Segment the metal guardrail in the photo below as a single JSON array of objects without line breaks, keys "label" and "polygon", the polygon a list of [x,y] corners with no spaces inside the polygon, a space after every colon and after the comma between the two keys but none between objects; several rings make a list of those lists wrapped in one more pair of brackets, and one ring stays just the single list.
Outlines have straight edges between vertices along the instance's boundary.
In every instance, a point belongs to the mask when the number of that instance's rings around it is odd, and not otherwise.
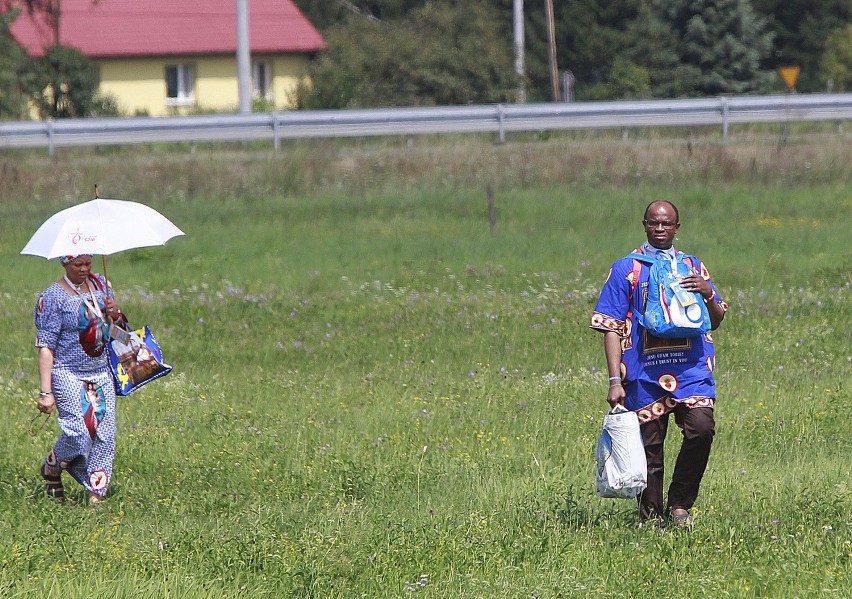
[{"label": "metal guardrail", "polygon": [[20,121],[0,124],[0,148],[47,147],[51,155],[57,147],[181,142],[271,140],[276,150],[284,138],[349,137],[463,133],[496,133],[503,142],[508,132],[577,129],[688,126],[721,126],[726,137],[731,125],[752,123],[838,121],[852,119],[852,94],[846,93],[696,99],[495,105],[307,111],[174,117],[92,118],[49,121]]}]

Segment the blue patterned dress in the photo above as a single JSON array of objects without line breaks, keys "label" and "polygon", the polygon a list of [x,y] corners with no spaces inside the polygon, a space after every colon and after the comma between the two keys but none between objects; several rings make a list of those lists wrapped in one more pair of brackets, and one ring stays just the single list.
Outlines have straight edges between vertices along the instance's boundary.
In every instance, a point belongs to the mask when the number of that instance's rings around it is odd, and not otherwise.
[{"label": "blue patterned dress", "polygon": [[[104,497],[111,479],[115,447],[116,417],[116,399],[114,383],[108,364],[108,355],[106,349],[99,357],[89,357],[80,343],[80,331],[92,315],[81,296],[71,294],[55,281],[39,297],[34,312],[34,318],[37,331],[36,347],[53,349],[52,390],[56,401],[59,425],[62,432],[45,461],[49,466],[65,469],[90,492]],[[93,296],[103,312],[105,281],[101,275],[89,275],[98,281],[91,280],[89,287],[95,292],[82,294],[92,303]]]}]

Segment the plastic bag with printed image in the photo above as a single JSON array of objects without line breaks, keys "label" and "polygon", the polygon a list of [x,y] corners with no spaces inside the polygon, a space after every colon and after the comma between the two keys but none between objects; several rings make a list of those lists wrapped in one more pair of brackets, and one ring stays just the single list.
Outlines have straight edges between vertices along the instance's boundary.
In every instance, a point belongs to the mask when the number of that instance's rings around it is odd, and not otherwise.
[{"label": "plastic bag with printed image", "polygon": [[621,405],[617,405],[606,414],[596,451],[596,483],[598,496],[610,498],[634,498],[641,494],[647,486],[647,463],[637,413],[628,410]]}]

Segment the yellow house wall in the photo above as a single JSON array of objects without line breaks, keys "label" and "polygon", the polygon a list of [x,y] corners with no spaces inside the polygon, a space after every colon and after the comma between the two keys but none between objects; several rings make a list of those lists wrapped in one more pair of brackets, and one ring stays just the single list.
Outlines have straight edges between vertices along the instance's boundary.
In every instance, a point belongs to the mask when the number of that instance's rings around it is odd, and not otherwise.
[{"label": "yellow house wall", "polygon": [[134,59],[97,60],[100,71],[100,92],[114,97],[122,114],[147,114],[153,116],[165,115],[165,84],[164,63],[159,61]]},{"label": "yellow house wall", "polygon": [[[238,88],[236,70],[236,61],[234,57],[201,58],[194,62],[196,69],[196,76],[194,93],[196,102],[196,108],[202,111],[236,111],[239,105]],[[193,62],[188,59],[180,62]]]},{"label": "yellow house wall", "polygon": [[[152,116],[162,116],[195,112],[237,111],[238,95],[235,57],[208,57],[186,56],[182,57],[131,59],[100,59],[96,61],[100,70],[100,92],[114,96],[123,115],[146,114]],[[307,57],[298,55],[286,55],[280,56],[258,55],[252,60],[267,62],[271,68],[271,103],[277,109],[294,108],[294,90],[306,72],[308,61]],[[166,104],[165,68],[166,64],[191,64],[195,67],[194,102],[192,106],[173,107]]]},{"label": "yellow house wall", "polygon": [[309,60],[303,56],[289,55],[290,56],[257,57],[257,61],[265,60],[271,64],[272,81],[270,86],[275,107],[279,109],[286,109],[295,107],[296,103],[295,93],[299,85],[305,78]]}]

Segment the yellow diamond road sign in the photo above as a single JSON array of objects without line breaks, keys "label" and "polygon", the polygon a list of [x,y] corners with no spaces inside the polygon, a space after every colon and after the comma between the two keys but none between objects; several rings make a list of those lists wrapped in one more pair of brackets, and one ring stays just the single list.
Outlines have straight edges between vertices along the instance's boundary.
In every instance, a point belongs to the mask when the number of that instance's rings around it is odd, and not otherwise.
[{"label": "yellow diamond road sign", "polygon": [[798,77],[800,73],[800,67],[796,66],[779,67],[778,71],[787,86],[787,88],[791,90],[795,88]]}]

